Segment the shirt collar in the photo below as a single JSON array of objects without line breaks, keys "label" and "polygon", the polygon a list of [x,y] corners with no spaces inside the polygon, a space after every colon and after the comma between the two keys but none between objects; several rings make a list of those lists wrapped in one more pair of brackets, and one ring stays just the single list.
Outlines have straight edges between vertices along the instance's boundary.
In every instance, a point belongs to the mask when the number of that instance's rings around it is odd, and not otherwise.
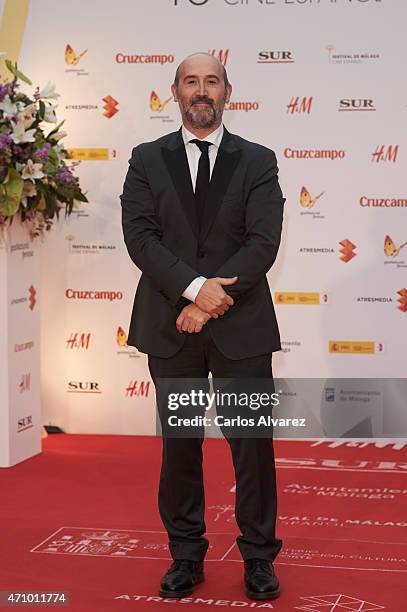
[{"label": "shirt collar", "polygon": [[[223,123],[216,129],[204,138],[201,140],[208,141],[214,145],[218,148],[220,145],[223,136],[224,130]],[[185,145],[189,143],[192,139],[196,139],[197,137],[189,131],[182,124],[182,134],[183,140]]]}]

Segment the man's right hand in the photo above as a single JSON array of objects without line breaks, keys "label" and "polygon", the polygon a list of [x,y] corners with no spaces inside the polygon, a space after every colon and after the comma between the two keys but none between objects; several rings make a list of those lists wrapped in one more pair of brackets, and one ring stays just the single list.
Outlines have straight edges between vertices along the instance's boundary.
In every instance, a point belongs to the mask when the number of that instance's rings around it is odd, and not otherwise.
[{"label": "man's right hand", "polygon": [[234,300],[226,293],[222,287],[224,285],[232,285],[238,280],[237,276],[230,278],[224,278],[218,277],[207,279],[199,291],[195,299],[195,304],[203,311],[215,318],[223,314],[234,304]]}]

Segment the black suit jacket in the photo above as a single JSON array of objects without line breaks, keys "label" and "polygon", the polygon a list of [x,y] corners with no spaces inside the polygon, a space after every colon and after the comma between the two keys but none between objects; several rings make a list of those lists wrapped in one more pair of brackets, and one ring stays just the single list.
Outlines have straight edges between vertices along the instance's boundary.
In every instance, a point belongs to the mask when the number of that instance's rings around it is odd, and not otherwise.
[{"label": "black suit jacket", "polygon": [[141,144],[133,149],[121,197],[123,234],[129,255],[142,273],[135,297],[127,344],[156,357],[171,357],[182,347],[187,335],[178,333],[175,323],[182,308],[190,303],[181,295],[193,279],[200,275],[207,277],[239,277],[236,284],[224,287],[236,302],[224,315],[207,323],[216,347],[229,359],[240,359],[275,351],[281,348],[278,328],[266,274],[275,260],[280,243],[284,200],[278,181],[278,168],[274,152],[266,147],[250,142],[225,130],[212,173],[201,229],[198,228],[192,184],[181,129],[148,143]]}]

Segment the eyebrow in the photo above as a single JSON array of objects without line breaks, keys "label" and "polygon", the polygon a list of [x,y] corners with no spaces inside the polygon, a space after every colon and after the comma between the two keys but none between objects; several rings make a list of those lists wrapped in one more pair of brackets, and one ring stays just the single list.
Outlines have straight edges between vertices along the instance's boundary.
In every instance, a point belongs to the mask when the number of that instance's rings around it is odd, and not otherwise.
[{"label": "eyebrow", "polygon": [[[215,78],[219,80],[220,80],[220,77],[218,75],[212,74],[208,74],[210,75],[205,75],[205,78]],[[184,81],[190,78],[195,78],[199,75],[189,74],[183,78]]]}]

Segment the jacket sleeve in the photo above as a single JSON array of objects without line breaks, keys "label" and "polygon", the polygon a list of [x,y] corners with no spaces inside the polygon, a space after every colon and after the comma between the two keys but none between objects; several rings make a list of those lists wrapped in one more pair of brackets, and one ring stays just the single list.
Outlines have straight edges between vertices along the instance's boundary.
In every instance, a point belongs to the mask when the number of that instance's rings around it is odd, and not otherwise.
[{"label": "jacket sleeve", "polygon": [[266,155],[260,165],[250,190],[246,205],[246,231],[244,243],[237,252],[226,261],[216,272],[216,276],[223,277],[239,277],[234,285],[224,287],[224,289],[232,298],[237,299],[257,284],[272,266],[276,258],[280,243],[282,227],[284,199],[278,180],[278,168],[275,153],[268,149]]},{"label": "jacket sleeve", "polygon": [[125,243],[129,254],[132,260],[145,275],[150,278],[159,291],[175,306],[185,289],[199,274],[175,255],[161,243],[161,229],[155,213],[154,200],[144,168],[140,153],[140,146],[133,149],[123,188],[123,192],[120,197],[122,210],[122,225]]}]

